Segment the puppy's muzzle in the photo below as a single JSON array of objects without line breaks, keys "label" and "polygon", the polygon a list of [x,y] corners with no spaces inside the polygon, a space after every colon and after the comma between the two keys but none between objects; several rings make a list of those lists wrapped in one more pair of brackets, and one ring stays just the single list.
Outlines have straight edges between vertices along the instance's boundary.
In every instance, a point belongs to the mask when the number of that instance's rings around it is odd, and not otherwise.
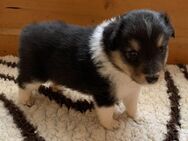
[{"label": "puppy's muzzle", "polygon": [[153,84],[157,82],[159,78],[159,75],[157,74],[149,74],[151,75],[146,75],[145,77],[146,81],[150,84]]}]

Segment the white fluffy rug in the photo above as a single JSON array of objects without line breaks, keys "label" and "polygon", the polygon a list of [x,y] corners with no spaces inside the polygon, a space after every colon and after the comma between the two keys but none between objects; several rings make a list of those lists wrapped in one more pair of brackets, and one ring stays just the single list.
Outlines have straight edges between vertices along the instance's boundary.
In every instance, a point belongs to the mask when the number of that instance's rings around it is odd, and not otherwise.
[{"label": "white fluffy rug", "polygon": [[[33,141],[106,141],[176,141],[188,141],[188,74],[186,65],[169,65],[165,74],[165,79],[161,82],[151,87],[147,87],[143,88],[140,94],[138,106],[138,116],[137,121],[127,118],[126,114],[122,115],[121,119],[121,125],[119,129],[112,131],[106,130],[100,125],[94,110],[92,110],[93,106],[91,97],[86,97],[74,91],[65,88],[62,95],[50,91],[50,89],[43,87],[39,90],[42,93],[34,95],[35,103],[32,107],[28,107],[17,104],[18,92],[18,88],[16,83],[17,71],[17,65],[18,57],[6,56],[4,57],[0,57],[0,141],[20,141],[24,140]],[[121,110],[121,108],[117,106],[117,110]]]}]

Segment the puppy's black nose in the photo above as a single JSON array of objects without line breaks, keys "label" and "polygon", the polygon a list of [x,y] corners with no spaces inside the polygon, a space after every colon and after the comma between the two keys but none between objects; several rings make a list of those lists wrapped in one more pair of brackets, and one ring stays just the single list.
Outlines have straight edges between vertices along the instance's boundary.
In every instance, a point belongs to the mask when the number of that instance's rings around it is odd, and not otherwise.
[{"label": "puppy's black nose", "polygon": [[145,77],[148,83],[152,84],[156,82],[157,82],[157,81],[159,77],[159,75],[148,75]]}]

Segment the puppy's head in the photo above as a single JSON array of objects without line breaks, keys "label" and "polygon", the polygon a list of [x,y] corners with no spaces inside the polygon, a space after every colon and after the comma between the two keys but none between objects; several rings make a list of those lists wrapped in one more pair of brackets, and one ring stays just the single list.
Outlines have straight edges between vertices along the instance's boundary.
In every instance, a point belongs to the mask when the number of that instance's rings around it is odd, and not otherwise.
[{"label": "puppy's head", "polygon": [[164,71],[164,67],[166,63],[168,54],[168,43],[170,38],[175,36],[174,30],[167,15],[168,14],[147,10],[135,10],[137,11],[132,11],[128,13],[117,18],[106,27],[105,28],[103,34],[103,38],[104,48],[107,55],[109,59],[116,68],[123,72],[128,74],[133,80],[140,84],[153,84],[159,80]]}]

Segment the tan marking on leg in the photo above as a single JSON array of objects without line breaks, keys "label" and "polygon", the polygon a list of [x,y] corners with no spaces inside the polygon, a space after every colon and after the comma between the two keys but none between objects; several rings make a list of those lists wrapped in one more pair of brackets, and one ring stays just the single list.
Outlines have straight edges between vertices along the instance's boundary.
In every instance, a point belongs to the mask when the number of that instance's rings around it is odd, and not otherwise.
[{"label": "tan marking on leg", "polygon": [[41,83],[33,83],[29,84],[25,84],[25,88],[19,88],[19,95],[18,102],[21,104],[25,105],[32,106],[34,102],[33,101],[31,98],[32,94],[32,92],[33,90],[38,88],[39,87]]}]

